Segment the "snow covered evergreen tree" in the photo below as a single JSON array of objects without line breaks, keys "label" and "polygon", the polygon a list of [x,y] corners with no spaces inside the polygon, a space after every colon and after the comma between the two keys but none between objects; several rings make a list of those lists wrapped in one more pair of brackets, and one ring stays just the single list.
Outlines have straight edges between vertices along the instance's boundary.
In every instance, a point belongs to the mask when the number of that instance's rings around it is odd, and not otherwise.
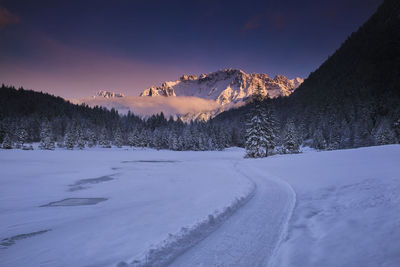
[{"label": "snow covered evergreen tree", "polygon": [[97,145],[97,137],[94,131],[90,129],[89,128],[86,132],[88,143],[88,147],[93,147]]},{"label": "snow covered evergreen tree", "polygon": [[267,156],[271,154],[277,144],[277,133],[278,123],[275,117],[274,111],[271,107],[265,106],[267,107],[264,106],[265,117],[264,118],[265,130],[266,142],[266,146]]},{"label": "snow covered evergreen tree", "polygon": [[144,148],[144,147],[148,147],[149,145],[149,141],[150,135],[146,129],[144,128],[142,128],[140,133],[138,137],[139,137],[138,140],[138,146]]},{"label": "snow covered evergreen tree", "polygon": [[26,130],[24,129],[26,128],[20,128],[17,133],[17,136],[18,148],[23,148],[28,138],[28,134]]},{"label": "snow covered evergreen tree", "polygon": [[335,121],[330,123],[329,124],[329,144],[327,145],[327,149],[330,150],[335,150],[340,148],[341,140],[341,131],[342,133],[344,129],[341,129],[341,125]]},{"label": "snow covered evergreen tree", "polygon": [[209,138],[208,136],[207,145],[208,150],[215,150],[216,148],[215,149],[215,144],[214,139],[210,136]]},{"label": "snow covered evergreen tree", "polygon": [[104,127],[101,131],[99,139],[99,145],[100,145],[104,148],[111,148],[110,142],[107,136],[107,132],[105,128]]},{"label": "snow covered evergreen tree", "polygon": [[130,147],[134,147],[136,145],[136,141],[135,134],[134,132],[130,132],[128,135],[127,139],[127,143]]},{"label": "snow covered evergreen tree", "polygon": [[8,134],[6,134],[3,139],[2,146],[3,149],[12,149],[12,143],[11,139]]},{"label": "snow covered evergreen tree", "polygon": [[249,115],[249,119],[247,124],[246,139],[245,148],[246,146],[246,157],[255,158],[264,157],[268,156],[271,152],[275,145],[275,138],[274,120],[272,116],[272,112],[266,109],[265,105],[263,103],[264,96],[263,91],[260,85],[257,85],[253,98],[253,106]]},{"label": "snow covered evergreen tree", "polygon": [[205,138],[203,134],[201,133],[203,132],[200,132],[197,137],[198,139],[198,149],[201,151],[203,151],[207,149],[206,144]]},{"label": "snow covered evergreen tree", "polygon": [[378,129],[375,135],[377,145],[381,145],[391,144],[395,143],[395,135],[393,131],[387,122],[383,122]]},{"label": "snow covered evergreen tree", "polygon": [[80,149],[84,149],[85,147],[85,143],[86,143],[84,134],[82,129],[79,125],[76,129],[76,139],[77,147]]},{"label": "snow covered evergreen tree", "polygon": [[341,133],[340,137],[340,141],[339,148],[343,148],[352,147],[354,144],[354,133],[351,126],[343,119],[340,126]]},{"label": "snow covered evergreen tree", "polygon": [[137,129],[135,129],[133,133],[134,141],[134,146],[139,147],[141,143],[140,135],[140,131]]},{"label": "snow covered evergreen tree", "polygon": [[181,148],[179,144],[178,136],[177,136],[176,132],[172,131],[171,131],[169,135],[168,148],[171,150],[176,150],[174,151],[181,150]]},{"label": "snow covered evergreen tree", "polygon": [[75,128],[71,125],[67,131],[64,138],[64,147],[71,150],[74,148],[76,141],[76,135],[74,129]]},{"label": "snow covered evergreen tree", "polygon": [[115,130],[114,139],[114,145],[118,147],[119,148],[121,148],[123,146],[124,142],[122,135],[121,129],[119,128],[117,128],[116,132]]},{"label": "snow covered evergreen tree", "polygon": [[230,143],[230,138],[227,134],[225,129],[223,127],[218,127],[220,128],[217,128],[217,141],[218,149],[220,150],[222,150],[230,145],[227,144]]},{"label": "snow covered evergreen tree", "polygon": [[290,120],[287,123],[284,130],[283,145],[284,153],[299,153],[299,139],[295,126],[294,122]]},{"label": "snow covered evergreen tree", "polygon": [[53,140],[52,139],[52,134],[50,126],[48,122],[43,122],[45,123],[42,123],[40,135],[40,143],[39,148],[43,150],[54,150],[55,148],[55,144]]},{"label": "snow covered evergreen tree", "polygon": [[313,136],[313,138],[312,147],[319,150],[322,150],[326,148],[326,141],[322,134],[321,130],[318,127],[315,132]]},{"label": "snow covered evergreen tree", "polygon": [[393,127],[397,136],[397,140],[399,144],[400,142],[400,119],[398,119],[398,120],[394,122]]},{"label": "snow covered evergreen tree", "polygon": [[157,128],[153,131],[152,136],[152,138],[151,142],[152,146],[158,150],[162,148],[162,135],[159,129]]}]

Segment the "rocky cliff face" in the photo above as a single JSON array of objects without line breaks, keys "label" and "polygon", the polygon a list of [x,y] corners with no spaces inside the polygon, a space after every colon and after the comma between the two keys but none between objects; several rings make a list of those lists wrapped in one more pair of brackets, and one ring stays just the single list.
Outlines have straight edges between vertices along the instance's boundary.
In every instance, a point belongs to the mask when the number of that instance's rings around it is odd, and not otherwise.
[{"label": "rocky cliff face", "polygon": [[[229,69],[225,69],[219,71],[197,76],[193,75],[184,75],[175,81],[164,82],[158,87],[154,86],[146,89],[138,96],[124,96],[123,94],[110,91],[98,91],[94,97],[82,99],[72,100],[73,103],[85,103],[91,106],[99,105],[104,107],[117,109],[120,113],[125,114],[130,110],[136,114],[143,115],[149,115],[161,112],[165,114],[181,118],[183,121],[198,120],[207,120],[231,108],[243,105],[248,98],[252,95],[255,88],[259,83],[265,94],[272,98],[290,95],[304,80],[300,78],[288,79],[280,74],[271,79],[267,74],[247,74],[241,70]],[[146,99],[144,96],[151,97]],[[157,98],[154,96],[162,96]]]},{"label": "rocky cliff face", "polygon": [[280,96],[288,96],[303,82],[303,78],[288,79],[280,74],[271,79],[267,74],[247,74],[241,70],[231,69],[226,69],[206,74],[201,74],[200,76],[190,75],[184,75],[175,81],[164,82],[158,87],[154,86],[146,89],[139,96],[163,96],[167,97],[182,96],[192,96],[215,101],[223,106],[231,103],[237,103],[245,100],[251,96],[258,83],[259,83],[265,94],[272,98]]},{"label": "rocky cliff face", "polygon": [[119,98],[124,97],[124,95],[120,93],[117,93],[110,91],[101,90],[97,92],[95,96],[92,97],[95,98]]}]

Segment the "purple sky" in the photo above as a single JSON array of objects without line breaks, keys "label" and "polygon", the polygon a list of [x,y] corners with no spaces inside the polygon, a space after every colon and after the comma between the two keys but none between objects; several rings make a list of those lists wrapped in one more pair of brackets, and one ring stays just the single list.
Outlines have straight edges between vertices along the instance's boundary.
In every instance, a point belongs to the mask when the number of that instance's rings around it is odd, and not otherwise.
[{"label": "purple sky", "polygon": [[16,0],[0,0],[0,82],[69,97],[91,96],[99,89],[113,90],[129,95],[136,95],[145,88],[169,80],[175,80],[183,74],[196,74],[212,72],[224,68],[239,68],[247,72],[267,73],[271,76],[282,74],[292,78],[297,76],[306,77],[340,46],[345,39],[373,14],[382,0],[304,0],[224,1],[212,0],[188,1],[118,0],[114,1]]}]

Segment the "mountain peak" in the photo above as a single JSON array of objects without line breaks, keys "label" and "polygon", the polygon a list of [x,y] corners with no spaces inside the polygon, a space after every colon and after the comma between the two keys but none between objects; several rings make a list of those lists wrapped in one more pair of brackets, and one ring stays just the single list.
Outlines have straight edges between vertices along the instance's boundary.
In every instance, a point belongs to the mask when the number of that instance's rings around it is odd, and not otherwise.
[{"label": "mountain peak", "polygon": [[195,75],[187,75],[185,74],[180,77],[180,81],[184,81],[195,80],[199,78]]},{"label": "mountain peak", "polygon": [[101,90],[97,92],[95,96],[92,97],[94,98],[98,97],[107,98],[119,98],[124,97],[124,95],[120,93],[116,93],[112,91]]},{"label": "mountain peak", "polygon": [[190,96],[197,97],[209,100],[213,100],[222,105],[244,101],[252,95],[255,88],[259,83],[265,93],[272,98],[280,96],[288,96],[303,82],[303,78],[297,78],[290,80],[286,77],[282,75],[277,75],[273,80],[266,74],[246,74],[243,70],[228,68],[206,74],[202,74],[198,76],[194,75],[182,75],[178,80],[165,82],[158,86],[153,86],[144,90],[139,96]]}]

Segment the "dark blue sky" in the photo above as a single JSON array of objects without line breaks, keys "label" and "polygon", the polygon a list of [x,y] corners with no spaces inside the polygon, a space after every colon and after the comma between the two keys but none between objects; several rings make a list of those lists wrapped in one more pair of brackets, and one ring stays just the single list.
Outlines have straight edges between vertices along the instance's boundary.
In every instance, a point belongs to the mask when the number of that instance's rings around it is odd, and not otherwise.
[{"label": "dark blue sky", "polygon": [[183,73],[190,74],[208,73],[223,68],[239,68],[247,72],[267,73],[272,76],[282,74],[292,78],[297,76],[306,77],[340,46],[345,39],[373,14],[382,0],[310,0],[220,1],[216,0],[186,1],[119,0],[115,1],[59,0],[0,0],[0,82],[41,90],[68,97],[91,95],[98,89],[110,89],[131,95],[135,95],[146,87],[177,78]]}]

